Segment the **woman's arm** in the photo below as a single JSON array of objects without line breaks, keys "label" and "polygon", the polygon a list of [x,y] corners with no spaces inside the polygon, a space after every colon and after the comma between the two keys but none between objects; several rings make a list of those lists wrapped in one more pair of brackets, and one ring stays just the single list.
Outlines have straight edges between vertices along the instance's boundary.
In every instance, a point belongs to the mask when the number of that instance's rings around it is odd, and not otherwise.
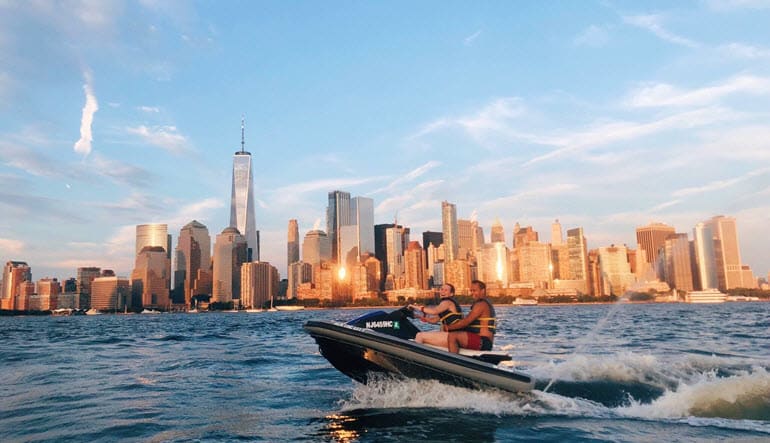
[{"label": "woman's arm", "polygon": [[477,303],[465,317],[447,326],[447,330],[450,331],[463,329],[469,325],[475,320],[481,316],[484,308],[481,303]]}]

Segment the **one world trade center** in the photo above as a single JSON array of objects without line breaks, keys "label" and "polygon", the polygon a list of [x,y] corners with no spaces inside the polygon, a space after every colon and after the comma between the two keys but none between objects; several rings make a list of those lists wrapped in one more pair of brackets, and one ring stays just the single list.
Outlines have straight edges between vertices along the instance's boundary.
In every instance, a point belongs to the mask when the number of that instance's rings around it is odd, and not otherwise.
[{"label": "one world trade center", "polygon": [[242,119],[242,137],[241,150],[234,153],[233,162],[230,226],[235,228],[246,238],[247,246],[247,258],[249,262],[259,260],[259,247],[255,222],[255,210],[252,171],[252,158],[250,153],[245,151],[244,124]]}]

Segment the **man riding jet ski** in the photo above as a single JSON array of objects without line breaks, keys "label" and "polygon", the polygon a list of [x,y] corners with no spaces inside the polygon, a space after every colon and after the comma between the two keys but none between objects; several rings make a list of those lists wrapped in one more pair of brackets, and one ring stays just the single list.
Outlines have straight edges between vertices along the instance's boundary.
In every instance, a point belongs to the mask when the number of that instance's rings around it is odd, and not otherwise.
[{"label": "man riding jet ski", "polygon": [[514,370],[497,366],[500,362],[512,359],[507,353],[493,351],[476,351],[461,349],[459,354],[448,352],[446,345],[441,348],[413,341],[420,331],[409,319],[414,317],[413,313],[407,306],[389,313],[377,311],[363,315],[346,323],[322,321],[308,321],[303,327],[318,343],[321,354],[337,369],[357,381],[365,383],[375,374],[387,374],[397,377],[435,380],[447,384],[471,388],[495,388],[513,392],[530,391],[534,385],[534,379],[528,375]]}]

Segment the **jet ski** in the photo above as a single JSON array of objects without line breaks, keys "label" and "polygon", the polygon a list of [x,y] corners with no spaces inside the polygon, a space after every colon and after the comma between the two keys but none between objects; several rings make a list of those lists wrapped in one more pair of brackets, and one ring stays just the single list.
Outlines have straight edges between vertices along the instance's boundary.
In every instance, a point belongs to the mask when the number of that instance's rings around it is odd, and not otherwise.
[{"label": "jet ski", "polygon": [[414,317],[410,309],[405,307],[389,313],[382,311],[371,312],[345,323],[325,321],[308,321],[303,327],[317,342],[320,352],[335,368],[355,380],[364,384],[384,374],[397,377],[435,380],[445,384],[474,389],[495,388],[511,392],[526,392],[533,389],[535,380],[528,375],[512,369],[499,366],[499,362],[512,360],[505,352],[461,350],[460,354],[450,353],[447,349],[419,343],[412,340],[420,330],[408,319]]}]

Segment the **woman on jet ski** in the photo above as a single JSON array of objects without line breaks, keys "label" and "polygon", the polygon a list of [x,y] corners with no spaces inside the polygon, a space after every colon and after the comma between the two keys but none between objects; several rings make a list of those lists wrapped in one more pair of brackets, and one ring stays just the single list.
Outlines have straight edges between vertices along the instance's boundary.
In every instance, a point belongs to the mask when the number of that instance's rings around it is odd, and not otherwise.
[{"label": "woman on jet ski", "polygon": [[461,307],[454,297],[455,293],[455,287],[449,283],[442,285],[439,292],[441,299],[439,304],[434,306],[429,306],[409,305],[410,309],[415,310],[419,310],[423,315],[420,319],[424,322],[441,324],[441,331],[419,332],[415,338],[415,342],[439,346],[447,346],[448,333],[446,331],[446,326],[463,318]]}]

